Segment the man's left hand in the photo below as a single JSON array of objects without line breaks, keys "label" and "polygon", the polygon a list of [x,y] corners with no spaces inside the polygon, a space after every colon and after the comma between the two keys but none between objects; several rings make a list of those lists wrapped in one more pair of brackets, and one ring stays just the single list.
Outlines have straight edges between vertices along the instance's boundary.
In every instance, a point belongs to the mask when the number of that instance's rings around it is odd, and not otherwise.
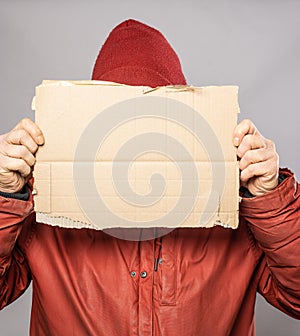
[{"label": "man's left hand", "polygon": [[279,163],[279,157],[275,149],[275,145],[271,140],[267,139],[261,135],[252,121],[246,119],[239,123],[235,129],[233,135],[233,143],[237,148],[237,155],[239,159],[240,177],[241,186],[246,187],[252,195],[257,196],[263,195],[267,192],[273,190],[278,185]]}]

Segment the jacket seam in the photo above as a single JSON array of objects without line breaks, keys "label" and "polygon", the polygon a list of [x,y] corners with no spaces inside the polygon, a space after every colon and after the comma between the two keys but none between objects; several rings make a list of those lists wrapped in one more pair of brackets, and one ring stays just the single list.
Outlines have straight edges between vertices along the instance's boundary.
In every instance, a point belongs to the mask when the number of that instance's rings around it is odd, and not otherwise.
[{"label": "jacket seam", "polygon": [[34,212],[28,216],[25,220],[25,221],[28,220],[28,217],[33,216],[34,213],[34,219],[32,219],[32,222],[30,226],[30,229],[27,235],[26,239],[24,243],[24,248],[22,248],[22,250],[25,256],[27,257],[27,250],[31,244],[33,239],[33,237],[36,231],[36,224],[37,224],[35,220],[35,214]]},{"label": "jacket seam", "polygon": [[[258,252],[257,250],[259,247],[257,246],[257,242],[254,235],[253,231],[252,231],[248,222],[247,220],[246,223],[246,228],[247,234],[249,241],[249,245],[256,260],[257,263],[260,260],[261,256]],[[264,252],[260,249],[262,252],[263,255],[264,253]]]}]

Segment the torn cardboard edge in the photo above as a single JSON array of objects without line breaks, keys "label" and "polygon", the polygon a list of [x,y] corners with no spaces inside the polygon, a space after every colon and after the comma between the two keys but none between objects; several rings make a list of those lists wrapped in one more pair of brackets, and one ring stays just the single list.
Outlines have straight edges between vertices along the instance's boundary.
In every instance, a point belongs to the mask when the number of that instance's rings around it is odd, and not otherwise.
[{"label": "torn cardboard edge", "polygon": [[[174,100],[174,96],[182,94],[197,94],[198,100],[200,93],[211,91],[224,89],[232,92],[236,97],[231,99],[232,119],[236,121],[236,115],[239,111],[237,99],[237,94],[238,88],[235,86],[227,86],[223,87],[215,86],[204,87],[182,86],[170,86],[154,88],[145,86],[139,87],[132,87],[122,84],[110,82],[94,81],[65,81],[45,80],[37,89],[37,93],[43,91],[42,99],[38,93],[32,104],[34,110],[37,106],[37,113],[39,117],[37,121],[44,132],[50,124],[52,126],[52,122],[38,122],[50,115],[55,119],[54,114],[59,106],[51,103],[47,99],[47,94],[55,95],[55,90],[63,87],[67,87],[71,88],[78,87],[96,87],[110,89],[118,88],[119,93],[120,88],[124,88],[130,97],[125,96],[128,99],[147,95],[158,95],[162,94],[163,97],[168,97],[169,93]],[[43,211],[39,204],[36,208],[37,221],[43,223],[50,225],[68,228],[89,228],[99,230],[121,227],[124,228],[137,226],[110,225],[108,222],[106,225],[95,225],[86,220],[75,218],[59,213],[53,214]],[[239,200],[238,191],[239,180],[238,167],[236,164],[235,171],[235,181],[231,180],[236,187],[235,196],[231,201],[233,205],[231,215],[231,222],[224,221],[216,214],[204,227],[211,227],[218,225],[225,227],[237,228],[238,224],[238,204]],[[45,196],[41,192],[39,176],[35,176],[37,193],[36,197],[37,205],[41,200]],[[45,148],[40,148],[37,157],[37,164],[47,162],[41,153],[46,153]],[[125,97],[121,97],[121,99],[111,100],[111,105],[119,101],[124,101]],[[195,224],[187,226],[183,225],[179,227],[199,227]],[[158,227],[173,228],[171,224]],[[182,97],[183,101],[192,97]],[[45,182],[52,184],[51,178]],[[46,143],[48,147],[48,138],[46,133]],[[52,92],[46,92],[50,87]],[[138,227],[149,228],[146,226],[140,226]],[[40,108],[44,104],[45,109]],[[236,159],[235,152],[233,157]],[[51,196],[51,187],[49,190]],[[207,97],[208,100],[213,98]],[[98,109],[95,113],[99,113]],[[55,144],[51,149],[55,148]]]},{"label": "torn cardboard edge", "polygon": [[79,229],[86,228],[98,230],[102,230],[103,229],[98,226],[94,225],[91,223],[73,220],[71,218],[60,216],[52,216],[42,212],[36,212],[36,221],[40,223],[47,224],[52,226],[56,226],[66,228]]},{"label": "torn cardboard edge", "polygon": [[[133,228],[142,229],[147,229],[150,227],[144,226],[129,227],[119,226],[112,226],[105,228],[100,227],[91,223],[74,220],[70,218],[62,216],[51,216],[46,213],[42,212],[36,212],[36,221],[39,223],[65,228],[76,229],[92,229],[96,230],[111,229],[120,229],[118,228],[129,229]],[[215,226],[221,226],[225,228],[237,229],[239,227],[237,226],[234,227],[222,222],[222,221],[218,218],[211,222],[210,226],[206,226],[206,228],[211,228]],[[169,229],[173,227],[170,226],[159,227]],[[177,226],[173,228],[186,228],[187,227],[181,226]]]}]

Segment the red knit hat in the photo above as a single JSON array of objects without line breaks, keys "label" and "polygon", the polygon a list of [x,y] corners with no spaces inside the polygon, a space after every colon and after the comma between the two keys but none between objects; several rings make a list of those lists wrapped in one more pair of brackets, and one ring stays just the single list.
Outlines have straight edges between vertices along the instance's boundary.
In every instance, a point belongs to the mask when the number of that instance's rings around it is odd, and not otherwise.
[{"label": "red knit hat", "polygon": [[186,81],[182,71],[179,59],[175,52],[165,38],[159,31],[140,22],[133,20],[126,20],[113,29],[101,49],[98,56],[93,71],[92,80],[100,80],[111,81],[129,85],[143,85],[152,87],[170,85],[185,85]]}]

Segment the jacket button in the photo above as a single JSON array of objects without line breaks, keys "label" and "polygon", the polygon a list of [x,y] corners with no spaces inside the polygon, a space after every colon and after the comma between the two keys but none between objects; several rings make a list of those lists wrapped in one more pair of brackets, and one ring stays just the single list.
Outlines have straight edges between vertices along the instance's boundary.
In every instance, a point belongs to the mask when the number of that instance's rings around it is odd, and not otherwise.
[{"label": "jacket button", "polygon": [[136,272],[134,271],[133,271],[130,273],[131,277],[135,277],[136,276]]},{"label": "jacket button", "polygon": [[148,272],[144,271],[143,272],[142,271],[140,275],[141,277],[142,278],[146,278],[147,277],[147,273]]}]

